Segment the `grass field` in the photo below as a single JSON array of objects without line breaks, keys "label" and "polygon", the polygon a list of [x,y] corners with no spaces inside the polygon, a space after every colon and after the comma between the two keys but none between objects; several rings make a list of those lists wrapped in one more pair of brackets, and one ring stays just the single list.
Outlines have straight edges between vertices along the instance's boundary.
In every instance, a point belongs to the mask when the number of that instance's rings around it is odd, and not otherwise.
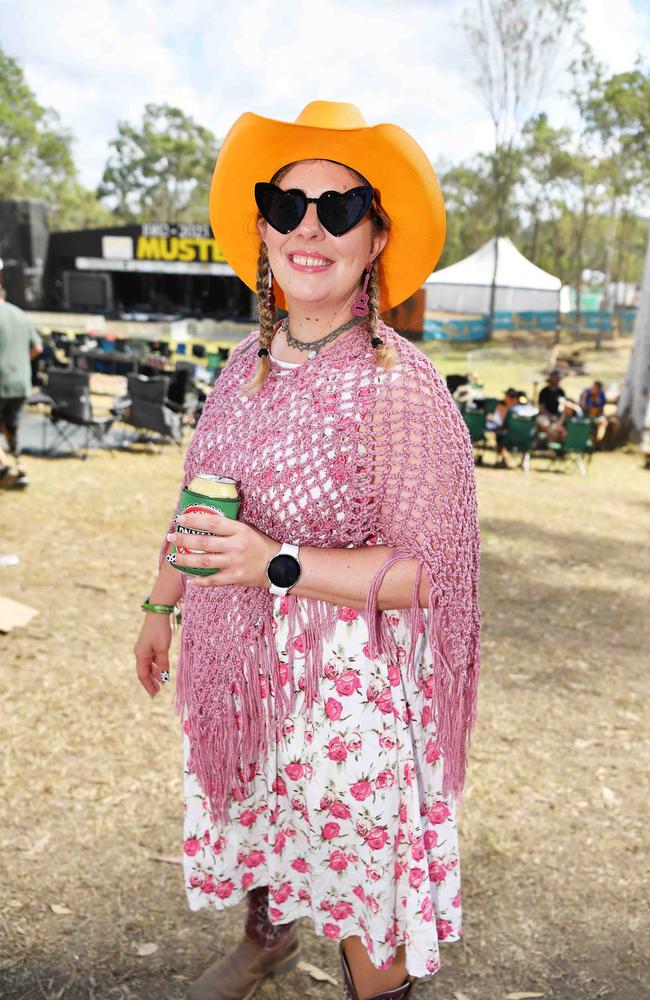
[{"label": "grass field", "polygon": [[[650,846],[647,813],[650,580],[650,476],[633,450],[596,454],[588,477],[538,464],[529,475],[484,467],[477,470],[482,530],[483,679],[461,825],[465,928],[464,942],[443,948],[443,972],[418,988],[417,996],[439,1000],[502,1000],[517,992],[557,1000],[641,1000],[650,996],[648,885]],[[187,912],[178,858],[182,823],[180,739],[169,690],[152,703],[136,684],[130,651],[140,624],[139,604],[150,586],[158,548],[178,487],[182,453],[168,448],[161,453],[93,453],[89,460],[26,458],[32,484],[28,492],[0,492],[3,531],[0,553],[18,553],[20,565],[0,568],[0,593],[39,609],[31,625],[0,637],[2,823],[0,829],[0,996],[7,999],[178,998],[215,951],[225,951],[239,936],[241,909],[221,917]],[[472,362],[491,392],[522,384],[545,364],[549,345],[501,344]],[[259,990],[263,998],[339,998],[342,990],[298,971]],[[620,381],[630,344],[618,344],[587,355],[590,373]],[[305,926],[306,960],[338,978],[336,948]],[[427,346],[443,373],[467,370],[465,353]]]}]

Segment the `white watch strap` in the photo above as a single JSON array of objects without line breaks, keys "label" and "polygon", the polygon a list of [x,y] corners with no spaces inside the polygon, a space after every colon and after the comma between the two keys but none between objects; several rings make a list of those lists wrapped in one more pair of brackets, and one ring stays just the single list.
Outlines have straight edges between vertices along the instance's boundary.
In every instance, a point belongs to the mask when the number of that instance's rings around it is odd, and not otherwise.
[{"label": "white watch strap", "polygon": [[[299,544],[284,542],[281,547],[275,558],[279,555],[287,554],[299,561]],[[282,597],[287,595],[289,588],[283,588],[271,583],[269,587],[269,591],[272,595]]]}]

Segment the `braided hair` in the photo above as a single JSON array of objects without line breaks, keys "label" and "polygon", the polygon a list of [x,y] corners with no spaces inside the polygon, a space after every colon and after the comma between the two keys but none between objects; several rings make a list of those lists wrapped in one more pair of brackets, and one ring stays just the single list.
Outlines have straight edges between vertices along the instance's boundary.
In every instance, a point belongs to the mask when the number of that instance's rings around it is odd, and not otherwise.
[{"label": "braided hair", "polygon": [[275,298],[272,281],[270,264],[266,244],[261,240],[258,259],[256,283],[259,317],[259,360],[257,368],[253,377],[243,389],[246,395],[254,395],[256,391],[262,387],[270,371],[269,351],[275,330]]}]

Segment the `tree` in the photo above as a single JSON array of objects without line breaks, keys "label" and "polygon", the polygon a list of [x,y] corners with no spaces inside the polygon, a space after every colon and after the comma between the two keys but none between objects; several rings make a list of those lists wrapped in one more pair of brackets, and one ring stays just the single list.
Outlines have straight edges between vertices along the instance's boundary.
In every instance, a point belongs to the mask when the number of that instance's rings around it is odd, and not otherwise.
[{"label": "tree", "polygon": [[218,149],[218,143],[212,132],[197,123],[179,109],[166,105],[147,104],[140,125],[119,122],[117,138],[110,142],[111,152],[105,169],[99,194],[112,202],[116,211],[125,219],[144,221],[173,221],[206,222],[209,185]]},{"label": "tree", "polygon": [[26,82],[19,63],[0,49],[0,199],[6,200],[31,197],[49,199],[59,187],[74,178],[75,170],[72,152],[72,134],[63,127],[55,111],[41,106]]},{"label": "tree", "polygon": [[492,121],[494,129],[494,151],[492,157],[492,176],[495,204],[495,226],[494,263],[488,322],[489,334],[493,331],[496,277],[498,262],[498,239],[503,233],[505,220],[518,178],[517,169],[521,162],[519,147],[523,124],[533,114],[546,89],[549,77],[561,48],[575,20],[579,7],[577,0],[476,0],[473,9],[465,14],[465,31],[478,71],[475,83]]},{"label": "tree", "polygon": [[650,231],[649,229],[644,274],[639,306],[635,320],[633,347],[623,389],[618,406],[618,414],[621,421],[624,435],[636,440],[640,439],[645,423],[650,412]]},{"label": "tree", "polygon": [[591,50],[585,47],[580,60],[573,64],[574,83],[573,88],[574,97],[587,131],[598,143],[601,150],[601,174],[607,185],[610,207],[610,225],[606,240],[605,295],[609,303],[609,292],[616,256],[620,259],[624,250],[622,246],[621,219],[641,204],[650,190],[650,74],[639,60],[633,70],[608,76],[603,66],[596,61]]}]

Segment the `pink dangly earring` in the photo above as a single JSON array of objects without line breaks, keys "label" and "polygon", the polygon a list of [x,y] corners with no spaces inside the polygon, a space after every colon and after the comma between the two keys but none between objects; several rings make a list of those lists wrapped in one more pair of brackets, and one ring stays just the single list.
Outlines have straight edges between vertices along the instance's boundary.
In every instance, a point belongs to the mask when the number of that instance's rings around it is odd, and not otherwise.
[{"label": "pink dangly earring", "polygon": [[368,285],[372,267],[372,261],[366,265],[366,272],[362,290],[358,294],[351,308],[352,315],[358,318],[363,318],[367,316],[369,312],[369,298],[367,292]]}]

